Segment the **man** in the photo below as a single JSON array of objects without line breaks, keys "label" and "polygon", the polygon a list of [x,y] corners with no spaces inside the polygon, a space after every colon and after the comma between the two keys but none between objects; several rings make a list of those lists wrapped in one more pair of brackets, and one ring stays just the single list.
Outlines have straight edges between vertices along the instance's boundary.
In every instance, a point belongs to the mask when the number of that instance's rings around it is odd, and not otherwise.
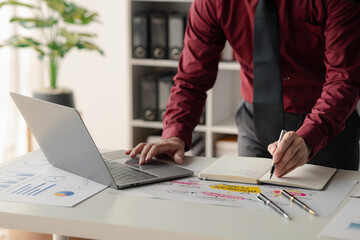
[{"label": "man", "polygon": [[[233,48],[237,60],[241,65],[241,93],[244,100],[236,114],[236,118],[239,130],[239,155],[252,156],[272,157],[277,164],[275,175],[281,177],[305,162],[339,168],[357,170],[359,162],[359,146],[360,118],[354,110],[359,99],[360,89],[360,5],[346,0],[305,0],[301,1],[265,0],[259,1],[273,1],[277,7],[278,21],[278,40],[280,52],[280,59],[283,108],[286,133],[279,145],[275,141],[269,145],[259,142],[253,122],[253,94],[254,78],[253,50],[258,48],[253,46],[254,18],[258,1],[244,0],[195,0],[190,8],[187,28],[184,41],[184,47],[164,118],[163,140],[154,144],[141,143],[126,153],[133,157],[140,153],[140,163],[142,164],[161,154],[167,154],[178,163],[182,162],[185,150],[188,150],[191,144],[191,133],[197,124],[206,99],[206,91],[213,87],[216,78],[220,53],[227,38]],[[268,81],[273,81],[270,75]]]}]

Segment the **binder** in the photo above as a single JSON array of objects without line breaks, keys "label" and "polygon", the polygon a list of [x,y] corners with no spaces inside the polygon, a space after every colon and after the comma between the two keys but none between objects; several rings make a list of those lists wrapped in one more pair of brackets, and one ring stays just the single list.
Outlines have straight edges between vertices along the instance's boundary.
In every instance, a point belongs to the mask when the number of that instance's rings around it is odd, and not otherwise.
[{"label": "binder", "polygon": [[141,80],[141,96],[140,94],[141,100],[141,116],[143,120],[148,121],[155,121],[157,118],[157,108],[158,104],[157,95],[158,95],[157,90],[157,76],[155,75],[148,75],[150,76],[143,77]]},{"label": "binder", "polygon": [[168,30],[167,25],[167,16],[163,13],[154,13],[150,14],[150,40],[151,58],[158,59],[166,59],[167,57],[167,39],[168,35],[167,30]]},{"label": "binder", "polygon": [[149,58],[149,27],[148,16],[145,14],[140,14],[138,15],[134,15],[132,19],[132,54],[133,58]]},{"label": "binder", "polygon": [[161,121],[163,120],[163,117],[166,111],[166,108],[169,97],[170,96],[171,88],[173,84],[173,76],[175,75],[171,74],[173,75],[162,76],[164,77],[159,77],[158,82],[158,120]]},{"label": "binder", "polygon": [[169,59],[178,60],[180,57],[181,52],[183,47],[183,43],[185,26],[185,19],[183,15],[179,14],[169,14],[168,21],[168,47]]}]

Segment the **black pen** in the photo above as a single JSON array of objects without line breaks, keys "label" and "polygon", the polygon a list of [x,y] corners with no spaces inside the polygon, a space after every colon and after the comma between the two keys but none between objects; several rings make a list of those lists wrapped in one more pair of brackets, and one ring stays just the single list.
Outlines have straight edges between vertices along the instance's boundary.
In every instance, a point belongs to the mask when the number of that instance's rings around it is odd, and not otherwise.
[{"label": "black pen", "polygon": [[[271,179],[275,170],[276,165],[277,164],[273,162],[275,161],[272,161],[272,165],[270,173],[270,175],[269,179]],[[285,130],[282,130],[279,137],[277,144],[278,147],[279,145],[279,144],[286,132]]]},{"label": "black pen", "polygon": [[258,201],[259,201],[270,207],[278,213],[284,217],[290,220],[291,220],[289,216],[278,206],[261,193],[258,193],[257,196]]},{"label": "black pen", "polygon": [[306,211],[313,215],[317,215],[316,214],[312,209],[295,197],[285,190],[281,190],[281,194],[288,198],[292,202],[296,204],[302,208]]}]

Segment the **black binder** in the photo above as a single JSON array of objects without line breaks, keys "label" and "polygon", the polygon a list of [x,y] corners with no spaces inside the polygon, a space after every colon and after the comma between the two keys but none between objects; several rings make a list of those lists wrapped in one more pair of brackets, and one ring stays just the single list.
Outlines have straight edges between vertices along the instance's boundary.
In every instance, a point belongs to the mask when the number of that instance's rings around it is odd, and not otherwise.
[{"label": "black binder", "polygon": [[180,57],[181,52],[183,47],[183,43],[185,26],[185,19],[183,15],[179,14],[170,14],[168,17],[168,51],[169,59],[178,60]]},{"label": "black binder", "polygon": [[150,15],[150,40],[151,58],[158,59],[166,59],[167,57],[167,39],[168,35],[167,30],[168,30],[167,25],[167,18],[166,14],[162,13],[153,13],[151,14]]},{"label": "black binder", "polygon": [[166,108],[167,104],[170,94],[171,88],[173,84],[173,76],[175,75],[171,74],[173,75],[162,76],[164,77],[159,77],[158,82],[158,120],[161,121],[163,120],[163,117],[166,111]]},{"label": "black binder", "polygon": [[141,80],[141,116],[144,120],[149,121],[153,121],[157,120],[157,115],[158,115],[157,111],[158,101],[158,97],[157,89],[158,91],[157,82],[157,76],[155,75],[148,75],[150,76],[143,77]]},{"label": "black binder", "polygon": [[144,14],[140,14],[138,15],[134,15],[132,21],[132,56],[135,58],[149,58],[149,29],[148,16]]}]

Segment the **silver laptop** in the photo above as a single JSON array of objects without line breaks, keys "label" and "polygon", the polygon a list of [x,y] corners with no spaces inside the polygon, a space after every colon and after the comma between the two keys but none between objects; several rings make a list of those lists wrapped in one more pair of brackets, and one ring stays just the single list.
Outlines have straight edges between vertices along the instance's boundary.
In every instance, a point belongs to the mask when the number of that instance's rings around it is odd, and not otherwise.
[{"label": "silver laptop", "polygon": [[149,163],[144,165],[138,165],[139,158],[130,158],[121,151],[114,151],[101,154],[96,146],[78,112],[73,108],[68,107],[28,97],[14,93],[10,94],[25,120],[41,148],[48,161],[53,165],[59,168],[81,176],[102,184],[118,189],[123,188],[194,175],[192,171],[188,170],[171,163],[153,160]]}]

